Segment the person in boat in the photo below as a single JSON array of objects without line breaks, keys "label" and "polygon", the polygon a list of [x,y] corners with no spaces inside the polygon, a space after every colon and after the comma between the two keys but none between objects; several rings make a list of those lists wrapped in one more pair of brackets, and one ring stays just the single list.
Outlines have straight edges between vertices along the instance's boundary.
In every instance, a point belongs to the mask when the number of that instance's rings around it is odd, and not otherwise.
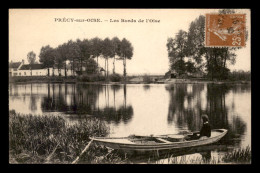
[{"label": "person in boat", "polygon": [[211,135],[211,129],[210,125],[208,121],[209,121],[208,116],[204,114],[203,116],[202,114],[203,125],[200,131],[199,138],[204,137],[210,137]]},{"label": "person in boat", "polygon": [[184,138],[187,140],[193,140],[206,138],[211,136],[211,128],[209,122],[208,123],[209,119],[208,116],[204,114],[205,115],[202,115],[203,124],[201,129],[200,132],[194,133],[192,135],[188,135],[188,136]]}]

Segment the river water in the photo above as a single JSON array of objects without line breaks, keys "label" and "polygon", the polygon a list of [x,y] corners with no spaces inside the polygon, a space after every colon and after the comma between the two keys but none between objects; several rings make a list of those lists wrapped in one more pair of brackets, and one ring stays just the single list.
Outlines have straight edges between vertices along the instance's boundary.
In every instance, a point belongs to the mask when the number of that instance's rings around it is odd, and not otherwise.
[{"label": "river water", "polygon": [[[110,132],[109,136],[127,136],[132,134],[141,135],[152,135],[169,134],[177,133],[183,130],[198,131],[201,127],[201,115],[206,114],[208,115],[212,129],[223,128],[228,129],[228,134],[220,141],[218,146],[223,146],[208,149],[211,155],[216,156],[235,148],[251,146],[251,84],[142,84],[113,85],[87,84],[41,84],[9,84],[9,109],[24,114],[30,113],[40,115],[45,114],[50,115],[62,115],[69,123],[74,123],[87,116],[93,116],[106,121],[110,128]],[[197,151],[186,155],[198,155]]]}]

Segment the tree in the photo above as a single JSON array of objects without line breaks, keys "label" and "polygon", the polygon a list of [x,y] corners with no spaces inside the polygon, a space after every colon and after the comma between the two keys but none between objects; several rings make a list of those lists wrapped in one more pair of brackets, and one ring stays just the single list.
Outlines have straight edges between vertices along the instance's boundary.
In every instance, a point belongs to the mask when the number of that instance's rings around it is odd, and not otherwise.
[{"label": "tree", "polygon": [[[64,59],[64,55],[62,51],[61,52],[62,46],[58,46],[58,48],[52,50],[52,55],[54,59],[55,64],[54,62],[53,67],[53,77],[54,75],[54,67],[56,66],[58,70],[59,76],[61,76],[61,70],[63,66]],[[65,69],[65,77],[66,75],[66,67]]]},{"label": "tree", "polygon": [[188,32],[187,41],[187,56],[190,57],[195,60],[196,63],[200,64],[202,61],[202,57],[205,53],[206,49],[204,46],[204,37],[205,21],[205,17],[203,16],[199,16],[195,21],[191,22]]},{"label": "tree", "polygon": [[97,63],[94,59],[90,58],[86,61],[87,73],[92,74],[96,72],[97,70]]},{"label": "tree", "polygon": [[114,53],[113,52],[113,46],[112,42],[109,38],[105,38],[102,45],[102,54],[105,59],[105,60],[106,76],[108,80],[109,69],[108,71],[108,58],[109,58],[113,57]]},{"label": "tree", "polygon": [[91,48],[90,43],[88,39],[85,39],[82,41],[78,39],[77,38],[77,42],[76,43],[78,47],[78,53],[77,51],[78,56],[78,60],[80,65],[80,71],[81,75],[83,71],[83,66],[86,65],[86,61],[90,58],[91,54]]},{"label": "tree", "polygon": [[73,62],[72,63],[71,69],[74,77],[75,73],[75,66],[79,64],[77,64],[75,63],[76,59],[77,61],[81,55],[80,56],[80,51],[79,44],[80,40],[76,41],[78,42],[72,42],[74,41],[70,40],[67,42],[67,46],[65,47],[67,47],[66,51],[67,49],[66,53],[69,60]]},{"label": "tree", "polygon": [[120,50],[121,52],[120,48],[121,50],[120,44],[121,46],[121,42],[118,37],[114,37],[113,39],[112,37],[113,51],[114,60],[113,63],[113,74],[115,74],[115,59],[116,55],[119,56],[120,56]]},{"label": "tree", "polygon": [[[59,45],[56,49],[57,57],[55,59],[56,65],[59,71],[59,75],[61,75],[61,72],[60,71],[63,66],[64,66],[65,77],[67,77],[67,69],[66,62],[69,58],[69,52],[68,54],[69,48],[67,47],[69,47],[67,43],[63,43],[65,44]],[[71,42],[71,41],[72,40],[68,41]]]},{"label": "tree", "polygon": [[184,58],[187,54],[187,32],[183,31],[184,30],[179,30],[179,31],[174,39],[170,38],[168,39],[167,43],[168,57],[169,55],[170,65],[171,69],[174,69],[177,73],[180,76],[186,72],[185,67],[185,63]]},{"label": "tree", "polygon": [[48,76],[50,76],[49,72],[49,68],[52,67],[53,67],[55,59],[55,57],[53,55],[53,48],[51,48],[48,44],[47,46],[43,46],[41,49],[39,57],[40,57],[39,61],[42,63],[45,68],[48,68]]},{"label": "tree", "polygon": [[185,71],[189,73],[195,73],[197,70],[193,62],[189,61],[185,63]]},{"label": "tree", "polygon": [[91,51],[91,54],[93,58],[97,58],[97,68],[98,66],[98,59],[99,57],[102,53],[102,44],[103,40],[99,39],[101,38],[96,37],[90,40]]},{"label": "tree", "polygon": [[133,54],[133,49],[132,45],[127,39],[123,38],[120,45],[120,59],[123,60],[124,70],[123,72],[124,76],[124,81],[126,81],[126,60],[128,59],[130,60],[132,58]]},{"label": "tree", "polygon": [[30,65],[31,73],[31,77],[32,75],[32,66],[35,62],[36,58],[36,54],[32,51],[27,54],[27,59]]}]

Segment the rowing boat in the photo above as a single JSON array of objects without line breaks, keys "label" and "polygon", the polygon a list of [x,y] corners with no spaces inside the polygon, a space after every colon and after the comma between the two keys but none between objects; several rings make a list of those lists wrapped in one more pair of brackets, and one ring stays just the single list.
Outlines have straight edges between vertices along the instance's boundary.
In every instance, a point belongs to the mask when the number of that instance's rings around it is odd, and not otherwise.
[{"label": "rowing boat", "polygon": [[136,136],[134,135],[126,137],[99,137],[91,138],[95,144],[99,145],[103,145],[114,149],[118,149],[126,151],[149,151],[158,150],[156,151],[162,150],[179,149],[200,146],[214,143],[218,141],[226,135],[227,131],[226,129],[215,129],[211,131],[211,137],[208,137],[204,138],[204,137],[197,139],[193,139],[192,137],[197,135],[198,133],[199,132],[194,132],[190,134],[186,135],[175,134],[171,134],[152,136]]}]

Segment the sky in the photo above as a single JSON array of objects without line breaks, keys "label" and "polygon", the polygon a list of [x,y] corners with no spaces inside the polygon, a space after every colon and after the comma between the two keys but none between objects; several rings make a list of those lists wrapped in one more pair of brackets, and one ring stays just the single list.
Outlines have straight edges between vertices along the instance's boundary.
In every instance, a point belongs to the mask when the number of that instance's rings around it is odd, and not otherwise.
[{"label": "sky", "polygon": [[[209,13],[216,13],[219,9],[9,9],[9,60],[15,62],[24,59],[27,64],[27,53],[33,50],[36,54],[37,60],[39,59],[40,50],[42,46],[49,45],[54,48],[70,40],[82,39],[90,39],[96,37],[103,39],[107,37],[111,39],[116,36],[120,39],[125,38],[131,42],[134,50],[132,59],[127,61],[127,74],[131,75],[140,74],[165,74],[169,68],[169,62],[166,44],[169,37],[175,37],[175,34],[181,29],[187,31],[191,22],[200,16]],[[251,39],[250,10],[244,9],[237,9],[236,13],[246,13],[246,17],[247,21],[246,26],[249,33],[249,38],[246,43],[246,47],[240,49],[236,51],[237,57],[235,65],[227,65],[232,70],[243,70],[247,71],[251,69],[251,58],[250,41]],[[123,72],[123,61],[116,61],[116,72],[122,74]],[[105,66],[104,60],[99,57],[99,65],[103,67]],[[134,19],[137,22],[122,22],[121,19],[128,20]],[[112,60],[109,61],[109,71],[112,71]],[[81,22],[75,22],[76,19],[84,19],[87,21]],[[146,19],[153,19],[154,23],[146,22]],[[145,22],[138,22],[141,18]],[[98,18],[100,22],[93,21]],[[91,18],[93,22],[88,22]],[[110,22],[110,20],[115,21],[120,22]]]}]

